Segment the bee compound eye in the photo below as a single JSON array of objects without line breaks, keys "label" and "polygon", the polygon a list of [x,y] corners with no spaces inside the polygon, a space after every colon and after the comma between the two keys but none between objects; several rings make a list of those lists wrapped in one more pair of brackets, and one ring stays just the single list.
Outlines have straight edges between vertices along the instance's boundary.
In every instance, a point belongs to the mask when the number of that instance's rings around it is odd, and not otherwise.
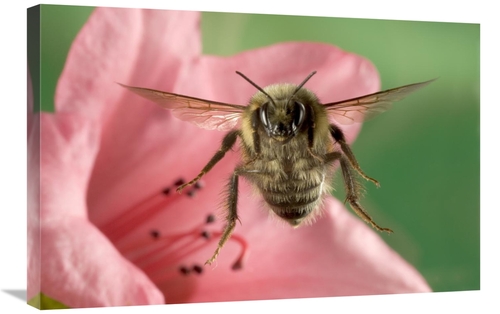
[{"label": "bee compound eye", "polygon": [[294,129],[299,129],[303,122],[304,122],[305,116],[305,106],[301,103],[297,101],[295,101],[294,115],[293,118],[293,125]]},{"label": "bee compound eye", "polygon": [[268,112],[268,103],[266,103],[260,107],[259,111],[259,116],[261,121],[264,126],[264,127],[268,128],[269,127]]}]

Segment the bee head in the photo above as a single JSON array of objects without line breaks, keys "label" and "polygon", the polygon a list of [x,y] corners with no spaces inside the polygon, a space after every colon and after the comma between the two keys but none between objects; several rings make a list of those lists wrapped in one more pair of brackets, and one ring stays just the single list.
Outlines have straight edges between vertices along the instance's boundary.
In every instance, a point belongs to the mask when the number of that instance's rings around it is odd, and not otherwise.
[{"label": "bee head", "polygon": [[[306,109],[304,105],[296,95],[300,91],[302,87],[317,71],[313,71],[297,86],[293,86],[293,88],[287,91],[285,97],[273,97],[267,92],[244,75],[237,71],[236,73],[241,76],[260,91],[268,99],[259,108],[258,116],[261,124],[268,136],[284,144],[294,137],[298,132],[305,121],[306,113]],[[293,85],[285,84],[288,88]],[[270,94],[276,94],[274,92]]]},{"label": "bee head", "polygon": [[305,119],[306,111],[304,104],[296,100],[293,99],[285,103],[275,102],[265,102],[259,109],[259,115],[260,121],[267,135],[281,142],[286,142],[295,136],[300,129]]}]

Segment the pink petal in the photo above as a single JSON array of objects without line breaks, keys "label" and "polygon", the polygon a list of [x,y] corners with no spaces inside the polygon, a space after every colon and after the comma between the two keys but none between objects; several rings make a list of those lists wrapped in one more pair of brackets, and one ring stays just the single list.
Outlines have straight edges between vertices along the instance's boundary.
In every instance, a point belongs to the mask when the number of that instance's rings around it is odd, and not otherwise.
[{"label": "pink petal", "polygon": [[116,306],[131,305],[164,304],[164,299],[162,294],[147,276],[127,261],[123,257],[100,231],[85,219],[67,216],[42,222],[42,231],[41,238],[42,242],[41,267],[41,292],[57,300],[61,300],[67,305],[74,308],[81,307]]},{"label": "pink petal", "polygon": [[[31,211],[30,219],[28,223],[30,235],[34,236],[33,241],[39,237],[34,233],[40,230],[40,245],[32,242],[30,246],[29,267],[40,267],[41,271],[30,270],[28,299],[40,291],[49,296],[71,307],[85,307],[163,303],[163,296],[153,283],[139,270],[123,258],[112,244],[87,220],[86,197],[86,188],[98,146],[96,127],[92,123],[78,115],[67,113],[54,114],[42,114],[40,118],[42,148],[40,158],[40,184],[41,188],[40,203],[40,220],[36,212]],[[36,208],[36,204],[32,204],[32,208]]]},{"label": "pink petal", "polygon": [[85,202],[85,193],[94,160],[98,150],[98,127],[95,123],[77,114],[67,113],[49,114],[43,113],[39,116],[41,128],[40,176],[41,192],[41,220],[68,215],[83,218],[87,218],[87,208]]},{"label": "pink petal", "polygon": [[[175,84],[175,78],[183,63],[199,55],[201,50],[198,26],[199,22],[199,14],[195,12],[179,11],[122,9],[116,8],[97,8],[82,29],[71,47],[65,67],[59,81],[56,93],[56,111],[75,111],[84,112],[87,116],[106,121],[114,110],[124,110],[115,107],[125,91],[115,83],[129,81],[128,77],[134,77],[145,83],[161,79],[168,86]],[[167,71],[162,73],[157,68]]]},{"label": "pink petal", "polygon": [[[189,59],[199,54],[198,14],[114,9],[97,9],[79,35],[70,52],[56,95],[56,116],[43,114],[39,125],[40,116],[28,117],[29,124],[28,128],[31,163],[29,160],[30,173],[41,173],[41,220],[38,220],[37,188],[30,189],[30,219],[28,223],[31,242],[29,246],[30,257],[29,285],[28,298],[41,291],[71,307],[89,306],[163,303],[163,296],[142,272],[125,260],[101,233],[87,220],[86,189],[99,147],[103,123],[114,109],[113,105],[123,92],[115,83],[118,77],[145,75],[154,66],[135,68],[139,58],[155,58],[155,54],[168,55],[172,58],[162,58],[162,65],[175,73],[185,59]],[[148,35],[158,38],[159,33],[165,36],[163,42],[157,40],[154,47],[165,45],[165,50],[150,49],[150,39],[140,44]],[[42,136],[41,171],[37,172],[36,158],[40,124]],[[167,44],[173,40],[181,41],[178,36],[184,41],[172,49]],[[180,19],[185,25],[180,33],[176,28]],[[38,272],[41,252],[43,273]],[[41,224],[41,248],[37,240]],[[118,93],[109,93],[114,87]],[[89,255],[90,251],[100,253]],[[38,181],[31,178],[34,185]]]},{"label": "pink petal", "polygon": [[[210,98],[217,96],[217,100],[231,103],[246,104],[252,94],[257,92],[253,86],[235,74],[235,71],[240,71],[262,87],[276,83],[300,83],[307,75],[316,70],[317,74],[311,78],[305,86],[315,92],[323,103],[346,99],[377,91],[380,85],[376,68],[366,59],[328,44],[300,42],[287,42],[247,51],[228,58],[209,56],[202,57],[200,61],[189,64],[192,68],[181,73],[182,80],[178,84],[176,92],[182,93],[199,97]],[[210,84],[210,88],[206,88],[206,84]]]},{"label": "pink petal", "polygon": [[[132,169],[137,168],[136,164],[147,163],[145,156],[147,150],[156,150],[153,145],[145,150],[139,150],[135,156],[135,151],[130,149],[131,140],[135,137],[150,144],[158,145],[152,138],[152,127],[155,133],[173,137],[175,133],[169,133],[162,119],[168,112],[161,112],[152,106],[142,106],[139,110],[125,100],[132,96],[115,82],[135,82],[147,85],[160,80],[167,88],[172,89],[176,82],[176,76],[185,63],[198,56],[200,52],[199,13],[178,11],[144,10],[97,8],[75,40],[59,82],[56,97],[57,111],[82,111],[84,115],[101,122],[96,125],[102,132],[100,139],[102,149],[94,166],[95,175],[89,188],[89,212],[93,221],[98,222],[106,218],[115,211],[101,209],[113,207],[123,208],[127,204],[131,204],[131,200],[126,197],[108,202],[106,196],[113,193],[115,182],[129,181],[136,178],[129,175]],[[134,184],[141,184],[136,180],[127,185],[135,191]],[[116,163],[117,167],[109,167],[116,159],[124,163]],[[142,127],[145,121],[149,121],[149,128]],[[95,199],[102,200],[101,206],[95,204]]]},{"label": "pink petal", "polygon": [[[248,275],[248,280],[258,282],[267,275],[275,278],[270,286],[260,286],[264,290],[244,291],[257,297],[267,292],[277,298],[380,294],[393,293],[428,292],[430,288],[420,274],[387,245],[373,229],[351,213],[337,200],[328,197],[326,204],[324,217],[318,220],[314,225],[295,230],[283,230],[275,229],[274,232],[266,233],[267,241],[263,238],[255,249],[255,260],[264,255],[268,261],[294,261],[284,264],[270,263],[265,267],[255,268],[252,275]],[[279,287],[287,285],[287,291],[280,291]],[[247,261],[250,265],[252,257]]]}]

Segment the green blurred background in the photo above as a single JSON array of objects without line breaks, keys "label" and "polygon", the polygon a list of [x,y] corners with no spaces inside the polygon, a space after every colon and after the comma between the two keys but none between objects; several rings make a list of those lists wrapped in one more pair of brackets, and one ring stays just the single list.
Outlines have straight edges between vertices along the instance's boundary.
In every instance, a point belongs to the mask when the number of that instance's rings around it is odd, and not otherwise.
[{"label": "green blurred background", "polygon": [[[394,229],[395,235],[382,235],[385,241],[421,272],[435,291],[479,290],[480,280],[479,129],[479,60],[480,26],[476,24],[400,21],[223,13],[202,13],[203,53],[226,56],[250,49],[283,41],[298,40],[330,43],[368,58],[378,67],[384,89],[438,77],[437,81],[394,106],[391,110],[366,123],[353,148],[364,171],[381,182],[380,190],[367,183],[367,193],[362,202],[379,224]],[[56,85],[72,41],[92,11],[92,7],[52,6],[43,5],[41,24],[42,88],[41,92],[42,110],[51,110]],[[343,190],[339,189],[335,194],[343,200]],[[338,178],[336,186],[342,186]]]}]

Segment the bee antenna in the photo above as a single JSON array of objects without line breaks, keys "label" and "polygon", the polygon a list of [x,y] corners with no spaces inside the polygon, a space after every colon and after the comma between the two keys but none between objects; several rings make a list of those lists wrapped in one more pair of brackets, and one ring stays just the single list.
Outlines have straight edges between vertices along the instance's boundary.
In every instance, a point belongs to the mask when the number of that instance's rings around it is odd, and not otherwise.
[{"label": "bee antenna", "polygon": [[302,83],[298,85],[298,86],[295,90],[290,98],[292,98],[305,84],[311,77],[317,73],[318,72],[314,71],[312,72],[304,79]]},{"label": "bee antenna", "polygon": [[276,106],[276,103],[275,105],[274,101],[271,96],[267,93],[259,86],[243,74],[241,72],[237,71],[235,72],[247,81],[257,89],[269,98],[272,103]]}]

